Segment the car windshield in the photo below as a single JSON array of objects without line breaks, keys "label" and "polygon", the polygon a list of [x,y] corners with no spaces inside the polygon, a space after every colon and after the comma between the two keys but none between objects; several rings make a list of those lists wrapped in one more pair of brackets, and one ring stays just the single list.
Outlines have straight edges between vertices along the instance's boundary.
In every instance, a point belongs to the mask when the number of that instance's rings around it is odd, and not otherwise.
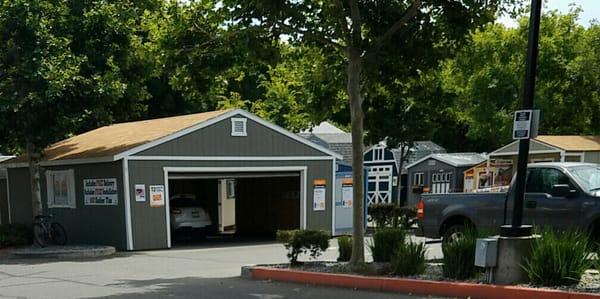
[{"label": "car windshield", "polygon": [[596,195],[596,196],[600,196],[600,166],[584,165],[586,166],[578,166],[569,168],[570,173],[572,174],[574,178],[579,184],[583,189]]},{"label": "car windshield", "polygon": [[170,203],[171,207],[180,207],[178,208],[185,207],[196,207],[200,206],[200,202],[192,198],[186,197],[181,197],[177,198],[171,199]]}]

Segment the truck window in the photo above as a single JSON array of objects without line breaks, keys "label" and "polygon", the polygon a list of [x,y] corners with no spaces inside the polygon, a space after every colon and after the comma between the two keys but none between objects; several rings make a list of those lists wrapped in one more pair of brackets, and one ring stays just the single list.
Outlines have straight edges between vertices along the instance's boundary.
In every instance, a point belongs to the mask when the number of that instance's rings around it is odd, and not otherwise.
[{"label": "truck window", "polygon": [[528,170],[527,180],[527,184],[526,191],[532,193],[542,193],[551,194],[553,186],[559,184],[567,184],[572,186],[569,179],[565,174],[560,171],[556,169],[550,168],[537,168]]}]

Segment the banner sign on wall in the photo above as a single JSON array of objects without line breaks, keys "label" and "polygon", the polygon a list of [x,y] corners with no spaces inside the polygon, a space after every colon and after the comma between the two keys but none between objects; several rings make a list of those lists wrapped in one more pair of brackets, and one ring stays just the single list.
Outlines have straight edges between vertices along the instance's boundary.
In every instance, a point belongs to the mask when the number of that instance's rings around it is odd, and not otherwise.
[{"label": "banner sign on wall", "polygon": [[164,196],[165,198],[165,189],[164,185],[150,185],[149,188],[150,202],[150,206],[153,207],[160,207],[164,206],[165,202],[163,201],[165,201]]},{"label": "banner sign on wall", "polygon": [[325,209],[326,195],[326,186],[322,185],[316,185],[314,186],[313,197],[313,210],[316,211],[324,211]]},{"label": "banner sign on wall", "polygon": [[342,207],[347,208],[352,208],[353,192],[353,186],[351,185],[342,185]]},{"label": "banner sign on wall", "polygon": [[117,182],[116,178],[104,178],[102,179],[83,179],[84,189],[84,205],[118,205],[118,197]]},{"label": "banner sign on wall", "polygon": [[146,198],[145,185],[146,184],[136,184],[135,187],[135,198],[136,202],[144,202]]}]

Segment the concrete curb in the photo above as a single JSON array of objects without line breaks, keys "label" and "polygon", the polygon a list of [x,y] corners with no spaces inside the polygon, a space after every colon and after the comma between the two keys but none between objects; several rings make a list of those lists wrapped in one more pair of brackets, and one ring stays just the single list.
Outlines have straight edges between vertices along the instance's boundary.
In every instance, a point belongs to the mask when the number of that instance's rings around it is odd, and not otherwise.
[{"label": "concrete curb", "polygon": [[339,287],[403,293],[449,297],[498,299],[511,298],[567,299],[600,298],[600,294],[569,292],[557,290],[529,288],[510,286],[492,285],[468,283],[439,281],[433,281],[398,278],[360,276],[356,275],[323,273],[261,267],[246,267],[242,271],[242,277],[258,280],[268,280],[292,282]]},{"label": "concrete curb", "polygon": [[90,245],[81,245],[79,246],[52,246],[44,248],[32,247],[18,249],[11,252],[11,256],[15,258],[63,258],[67,259],[80,258],[92,258],[103,257],[112,255],[117,251],[113,246]]}]

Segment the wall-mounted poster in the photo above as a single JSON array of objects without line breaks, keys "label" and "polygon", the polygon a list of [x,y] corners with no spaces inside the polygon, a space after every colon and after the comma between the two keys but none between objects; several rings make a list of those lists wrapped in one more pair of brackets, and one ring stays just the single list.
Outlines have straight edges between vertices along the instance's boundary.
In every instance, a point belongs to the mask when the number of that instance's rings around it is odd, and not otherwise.
[{"label": "wall-mounted poster", "polygon": [[150,185],[149,188],[150,202],[150,206],[153,207],[160,207],[164,206],[165,189],[164,185]]},{"label": "wall-mounted poster", "polygon": [[353,190],[353,186],[351,185],[342,185],[342,207],[345,208],[352,208]]},{"label": "wall-mounted poster", "polygon": [[117,182],[116,178],[103,178],[101,179],[83,179],[84,189],[84,205],[118,205],[118,197]]},{"label": "wall-mounted poster", "polygon": [[136,202],[144,202],[146,198],[145,185],[146,184],[136,184],[135,187],[135,198]]},{"label": "wall-mounted poster", "polygon": [[316,211],[324,211],[325,209],[326,195],[326,187],[323,185],[316,185],[314,186],[313,197],[313,210]]}]

